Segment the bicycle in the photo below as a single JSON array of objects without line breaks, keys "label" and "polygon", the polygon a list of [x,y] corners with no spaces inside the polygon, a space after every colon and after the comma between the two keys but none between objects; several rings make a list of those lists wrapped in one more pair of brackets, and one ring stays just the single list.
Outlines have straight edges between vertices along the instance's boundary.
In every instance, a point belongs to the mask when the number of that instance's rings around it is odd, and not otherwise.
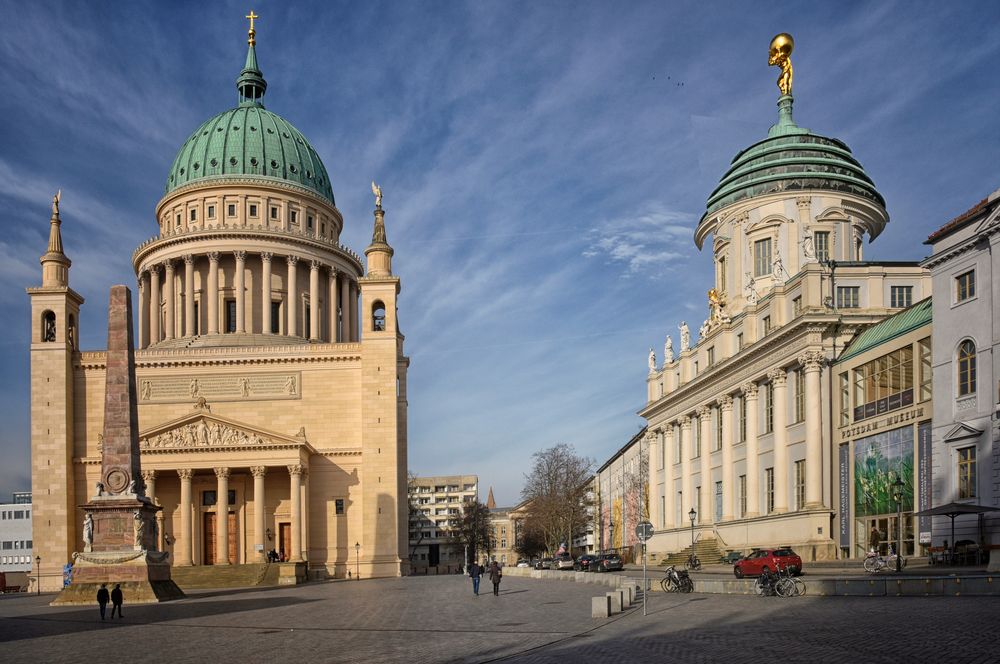
[{"label": "bicycle", "polygon": [[701,563],[699,558],[693,553],[689,555],[686,564],[687,568],[697,571],[701,569]]},{"label": "bicycle", "polygon": [[678,592],[689,593],[693,591],[693,583],[686,570],[678,570],[672,565],[666,568],[664,576],[660,583],[661,587],[664,592]]},{"label": "bicycle", "polygon": [[786,597],[800,596],[805,594],[806,590],[804,581],[792,575],[786,566],[783,570],[779,569],[777,575],[777,580],[775,584],[775,590],[779,596]]},{"label": "bicycle", "polygon": [[900,569],[905,568],[906,564],[906,558],[897,555],[892,547],[889,547],[889,555],[884,557],[874,550],[870,550],[863,561],[863,566],[866,572],[871,574],[875,574],[887,569],[895,572],[898,556]]}]

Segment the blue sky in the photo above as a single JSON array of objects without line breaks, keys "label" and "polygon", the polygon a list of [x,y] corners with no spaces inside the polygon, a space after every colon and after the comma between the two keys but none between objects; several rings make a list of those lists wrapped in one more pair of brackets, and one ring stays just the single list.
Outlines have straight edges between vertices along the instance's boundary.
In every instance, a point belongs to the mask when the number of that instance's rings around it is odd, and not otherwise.
[{"label": "blue sky", "polygon": [[[867,259],[919,260],[927,234],[999,187],[1000,4],[993,2],[752,3],[738,2],[271,2],[256,2],[259,62],[269,84],[265,103],[310,138],[326,164],[345,223],[343,242],[360,252],[371,236],[371,179],[382,184],[395,272],[403,279],[399,316],[410,358],[410,466],[417,474],[476,473],[502,504],[515,503],[533,451],[566,441],[601,463],[640,428],[647,355],[680,321],[704,319],[712,259],[693,245],[692,234],[706,199],[736,151],[764,137],[776,117],[776,69],[766,67],[768,42],[780,30],[794,34],[796,122],[849,144],[887,201],[892,222],[866,253]],[[195,126],[237,102],[234,82],[245,58],[246,2],[0,2],[0,304],[0,318],[11,323],[0,342],[0,497],[29,487],[29,303],[23,288],[39,284],[51,195],[63,189],[63,242],[72,261],[71,285],[87,299],[81,318],[83,348],[105,346],[107,289],[116,282],[134,286],[130,252],[155,232],[154,208],[176,151]]]}]

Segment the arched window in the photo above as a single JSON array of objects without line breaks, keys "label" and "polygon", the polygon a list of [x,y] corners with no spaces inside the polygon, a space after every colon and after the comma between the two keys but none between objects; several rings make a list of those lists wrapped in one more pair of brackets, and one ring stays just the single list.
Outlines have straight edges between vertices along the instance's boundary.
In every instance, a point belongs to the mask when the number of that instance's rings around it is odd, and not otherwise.
[{"label": "arched window", "polygon": [[386,325],[384,304],[380,301],[376,300],[372,306],[372,327],[373,331],[384,331]]},{"label": "arched window", "polygon": [[70,313],[67,320],[68,324],[67,331],[67,341],[70,348],[74,350],[77,348],[76,327],[75,317]]},{"label": "arched window", "polygon": [[958,360],[958,396],[964,396],[975,393],[976,389],[976,351],[975,344],[970,340],[965,340],[959,345]]},{"label": "arched window", "polygon": [[51,311],[45,311],[42,315],[42,322],[41,341],[46,342],[56,342],[56,315]]}]

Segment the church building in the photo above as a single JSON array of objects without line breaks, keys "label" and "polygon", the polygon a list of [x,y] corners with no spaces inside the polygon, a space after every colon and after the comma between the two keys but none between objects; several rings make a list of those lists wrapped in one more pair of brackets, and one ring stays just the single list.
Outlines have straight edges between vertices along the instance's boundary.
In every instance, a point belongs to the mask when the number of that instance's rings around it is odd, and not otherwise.
[{"label": "church building", "polygon": [[[396,316],[400,281],[392,272],[393,248],[387,243],[381,188],[371,184],[376,198],[372,240],[363,258],[339,242],[344,223],[323,160],[300,131],[263,105],[267,84],[258,65],[252,12],[246,60],[237,80],[238,105],[205,121],[185,139],[167,175],[165,193],[156,206],[154,234],[131,255],[136,277],[134,308],[138,322],[136,361],[141,462],[146,494],[162,507],[157,539],[175,567],[262,563],[270,551],[297,565],[297,578],[398,576],[407,572],[407,359]],[[70,260],[62,246],[58,198],[53,203],[48,250],[42,257],[42,286],[27,289],[32,304],[31,381],[31,439],[35,553],[41,557],[42,590],[61,588],[63,568],[83,546],[83,514],[77,507],[88,500],[100,480],[106,352],[80,350],[78,329],[84,301],[70,286]],[[107,313],[100,308],[88,315],[102,321]]]}]

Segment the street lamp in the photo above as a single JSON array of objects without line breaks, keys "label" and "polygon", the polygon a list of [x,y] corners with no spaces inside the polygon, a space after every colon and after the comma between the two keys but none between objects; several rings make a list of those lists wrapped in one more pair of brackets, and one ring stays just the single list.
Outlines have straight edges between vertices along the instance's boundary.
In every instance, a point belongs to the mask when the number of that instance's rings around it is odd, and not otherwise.
[{"label": "street lamp", "polygon": [[691,541],[692,555],[694,554],[694,550],[695,540],[694,531],[695,523],[697,516],[697,511],[692,507],[688,514],[691,525]]},{"label": "street lamp", "polygon": [[360,570],[359,563],[360,549],[360,543],[356,542],[355,546],[356,554],[356,568],[355,577],[357,581],[360,577],[359,578]]},{"label": "street lamp", "polygon": [[37,555],[35,559],[36,565],[36,594],[40,596],[40,569],[41,557]]},{"label": "street lamp", "polygon": [[613,521],[609,521],[609,549],[613,551],[615,547],[613,534],[614,532],[614,526]]},{"label": "street lamp", "polygon": [[901,572],[902,542],[902,503],[904,483],[901,478],[901,474],[897,474],[896,480],[892,484],[894,491],[893,496],[897,504],[897,539],[896,562],[896,572]]}]

